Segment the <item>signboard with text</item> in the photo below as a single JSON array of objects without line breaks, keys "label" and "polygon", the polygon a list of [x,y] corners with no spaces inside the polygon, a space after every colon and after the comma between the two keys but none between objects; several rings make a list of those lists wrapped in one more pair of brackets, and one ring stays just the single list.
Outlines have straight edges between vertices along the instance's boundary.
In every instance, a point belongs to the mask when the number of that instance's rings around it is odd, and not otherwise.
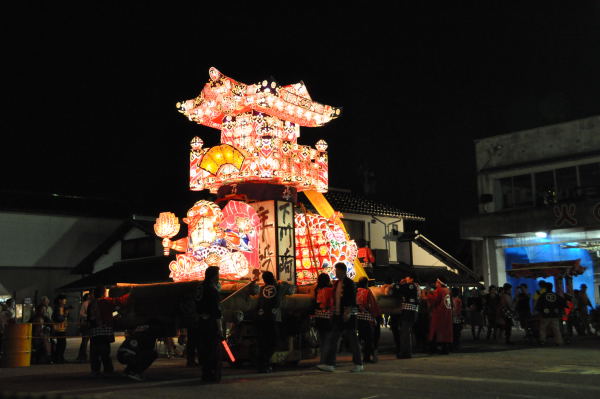
[{"label": "signboard with text", "polygon": [[260,271],[271,271],[278,280],[285,281],[291,284],[295,284],[296,277],[295,256],[294,223],[294,210],[292,202],[282,201],[262,201],[249,204],[255,209],[260,221],[258,238],[259,258]]},{"label": "signboard with text", "polygon": [[277,279],[277,260],[276,256],[277,252],[275,228],[276,219],[275,208],[275,201],[263,201],[248,204],[254,208],[260,220],[258,237],[259,259],[259,269],[262,271],[271,271]]},{"label": "signboard with text", "polygon": [[295,242],[294,231],[294,208],[292,202],[282,201],[276,201],[277,211],[277,258],[278,276],[279,280],[285,281],[291,284],[295,284],[296,280]]}]

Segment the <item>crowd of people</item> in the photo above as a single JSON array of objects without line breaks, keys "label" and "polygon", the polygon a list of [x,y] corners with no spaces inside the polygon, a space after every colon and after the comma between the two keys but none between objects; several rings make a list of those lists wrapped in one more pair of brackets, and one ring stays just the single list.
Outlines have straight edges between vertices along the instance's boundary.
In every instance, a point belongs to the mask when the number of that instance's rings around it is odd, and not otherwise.
[{"label": "crowd of people", "polygon": [[543,345],[547,343],[549,331],[557,344],[569,343],[575,332],[579,335],[592,335],[590,312],[593,306],[586,293],[587,286],[583,283],[579,290],[573,290],[573,294],[564,293],[555,291],[552,283],[541,280],[535,293],[531,295],[526,284],[520,284],[514,293],[512,284],[507,283],[499,288],[493,285],[489,286],[487,290],[481,291],[477,288],[468,291],[462,309],[462,321],[470,326],[473,341],[480,341],[482,332],[485,328],[485,339],[491,342],[503,337],[505,343],[509,345],[513,344],[512,333],[515,329],[521,330],[529,343]]},{"label": "crowd of people", "polygon": [[[584,284],[571,295],[555,292],[551,283],[540,281],[538,290],[531,296],[525,284],[517,286],[516,293],[508,282],[501,287],[489,286],[487,290],[450,288],[439,278],[433,286],[425,285],[423,289],[413,275],[383,286],[382,293],[393,297],[401,312],[390,315],[383,314],[366,277],[356,283],[347,277],[346,264],[335,264],[335,281],[326,273],[319,274],[315,289],[310,323],[317,330],[320,359],[317,369],[332,373],[336,368],[337,355],[344,347],[352,354],[353,372],[363,372],[366,363],[377,363],[381,328],[389,328],[392,332],[396,357],[409,360],[415,352],[448,354],[460,350],[462,329],[468,324],[474,341],[485,339],[493,342],[502,337],[507,345],[513,343],[512,331],[518,326],[529,341],[545,345],[549,331],[557,346],[570,341],[575,332],[579,335],[597,333],[597,328],[591,327],[589,310],[592,306]],[[188,367],[202,366],[202,380],[213,383],[221,380],[222,349],[229,350],[225,340],[220,304],[219,267],[209,267],[197,291],[182,300],[180,306]],[[113,315],[116,309],[127,304],[129,295],[114,298],[106,297],[105,287],[99,287],[84,296],[77,316],[82,337],[77,361],[90,363],[92,375],[98,376],[115,373],[109,349],[115,340]],[[35,308],[30,321],[33,325],[32,363],[64,363],[67,323],[72,308],[64,295],[58,295],[51,307],[49,298],[43,297]],[[262,272],[262,284],[256,284],[258,297],[255,322],[257,343],[256,363],[259,372],[268,373],[273,371],[272,359],[282,324],[281,302],[285,291],[270,272]],[[117,360],[125,366],[124,375],[138,381],[143,379],[143,373],[157,357],[156,340],[173,335],[162,326],[149,323],[126,331],[126,339],[117,351]],[[14,311],[7,302],[0,311],[2,327],[14,320]],[[166,345],[172,338],[163,338]],[[259,283],[258,274],[254,282]]]}]

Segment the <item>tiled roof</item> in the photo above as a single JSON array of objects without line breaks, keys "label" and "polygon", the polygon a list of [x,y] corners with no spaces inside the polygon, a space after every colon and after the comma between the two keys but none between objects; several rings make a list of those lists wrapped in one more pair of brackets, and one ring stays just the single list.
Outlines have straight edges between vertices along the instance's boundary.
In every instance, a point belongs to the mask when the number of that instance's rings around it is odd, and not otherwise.
[{"label": "tiled roof", "polygon": [[[344,213],[351,213],[374,216],[383,216],[401,218],[406,220],[421,221],[425,221],[425,218],[410,212],[403,211],[393,206],[380,202],[371,200],[360,196],[349,191],[336,189],[330,189],[330,191],[324,194],[326,198],[335,210]],[[309,203],[306,197],[302,196],[298,198],[310,209]]]}]

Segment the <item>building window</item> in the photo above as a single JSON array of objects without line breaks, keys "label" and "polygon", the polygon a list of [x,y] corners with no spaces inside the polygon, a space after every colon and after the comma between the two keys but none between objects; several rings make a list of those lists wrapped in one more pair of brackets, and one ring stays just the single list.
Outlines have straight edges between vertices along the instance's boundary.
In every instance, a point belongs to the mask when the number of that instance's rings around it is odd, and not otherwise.
[{"label": "building window", "polygon": [[532,178],[531,174],[513,176],[513,187],[514,203],[515,207],[530,207],[534,205],[533,198],[533,191]]},{"label": "building window", "polygon": [[535,173],[534,177],[535,181],[536,205],[539,206],[547,205],[556,202],[556,194],[554,180],[554,171],[550,170],[550,171]]},{"label": "building window", "polygon": [[500,198],[500,209],[509,209],[514,207],[512,180],[512,176],[507,178],[497,180],[498,186],[496,190]]},{"label": "building window", "polygon": [[559,200],[564,200],[572,198],[578,185],[577,182],[577,171],[576,167],[568,167],[568,168],[555,169],[556,182],[557,188],[556,186],[557,195]]},{"label": "building window", "polygon": [[581,197],[590,198],[600,197],[600,162],[573,167],[569,167],[529,174],[508,177],[495,180],[494,185],[494,195],[496,199],[496,209],[500,210],[524,207],[551,205],[561,201],[570,200]]},{"label": "building window", "polygon": [[579,185],[578,196],[586,198],[596,198],[600,197],[600,163],[595,163],[591,164],[582,165],[578,166]]},{"label": "building window", "polygon": [[530,174],[526,174],[497,180],[496,189],[496,195],[500,198],[499,209],[510,209],[518,207],[528,207],[533,206],[533,192],[532,177]]},{"label": "building window", "polygon": [[595,187],[600,186],[600,163],[594,163],[592,164],[581,165],[578,167],[579,171],[580,187]]}]

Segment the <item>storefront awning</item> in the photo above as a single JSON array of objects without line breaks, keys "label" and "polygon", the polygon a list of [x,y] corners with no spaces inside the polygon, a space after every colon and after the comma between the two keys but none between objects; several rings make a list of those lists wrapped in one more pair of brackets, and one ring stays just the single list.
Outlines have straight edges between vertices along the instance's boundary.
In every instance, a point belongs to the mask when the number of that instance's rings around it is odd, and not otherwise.
[{"label": "storefront awning", "polygon": [[512,270],[508,270],[507,272],[510,276],[518,278],[543,278],[555,276],[558,277],[573,276],[582,274],[586,269],[580,265],[581,259],[574,260],[570,260],[549,262],[527,263],[512,263]]}]

